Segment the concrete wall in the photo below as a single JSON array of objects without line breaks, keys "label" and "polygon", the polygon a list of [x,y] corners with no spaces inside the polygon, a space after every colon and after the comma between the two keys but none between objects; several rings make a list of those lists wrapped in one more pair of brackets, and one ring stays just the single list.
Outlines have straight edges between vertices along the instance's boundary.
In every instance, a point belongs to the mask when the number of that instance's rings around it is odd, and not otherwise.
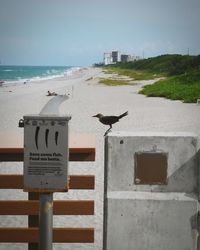
[{"label": "concrete wall", "polygon": [[[197,148],[198,138],[194,135],[184,133],[180,134],[152,134],[148,133],[144,134],[126,133],[110,133],[105,140],[105,180],[104,221],[104,250],[181,250],[193,250],[197,249],[198,226],[197,221],[198,205],[198,169]],[[134,154],[138,152],[159,152],[167,154],[167,185],[139,185],[134,182],[135,168]]]}]

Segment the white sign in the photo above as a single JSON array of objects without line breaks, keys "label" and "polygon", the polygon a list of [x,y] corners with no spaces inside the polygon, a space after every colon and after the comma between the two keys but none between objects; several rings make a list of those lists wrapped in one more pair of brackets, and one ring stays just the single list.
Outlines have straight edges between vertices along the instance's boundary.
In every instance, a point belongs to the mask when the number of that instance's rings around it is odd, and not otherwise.
[{"label": "white sign", "polygon": [[39,115],[33,116],[24,116],[24,190],[36,189],[40,190],[67,190],[68,168],[68,121],[72,118],[69,116],[47,116]]}]

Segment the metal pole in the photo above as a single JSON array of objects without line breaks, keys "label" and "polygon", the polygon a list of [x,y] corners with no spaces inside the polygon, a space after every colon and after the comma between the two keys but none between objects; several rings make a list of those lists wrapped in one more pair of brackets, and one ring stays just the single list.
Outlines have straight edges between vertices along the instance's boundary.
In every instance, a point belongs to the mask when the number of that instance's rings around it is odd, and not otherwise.
[{"label": "metal pole", "polygon": [[52,246],[53,230],[53,193],[41,193],[40,196],[40,215],[39,220],[40,218],[39,225],[39,250],[52,250]]}]

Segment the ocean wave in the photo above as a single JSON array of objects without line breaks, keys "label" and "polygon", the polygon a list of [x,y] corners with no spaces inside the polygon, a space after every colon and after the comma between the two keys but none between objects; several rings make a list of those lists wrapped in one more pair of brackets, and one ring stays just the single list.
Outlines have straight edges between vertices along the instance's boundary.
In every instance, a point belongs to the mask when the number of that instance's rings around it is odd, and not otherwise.
[{"label": "ocean wave", "polygon": [[14,70],[11,69],[6,69],[2,71],[6,72],[10,72]]},{"label": "ocean wave", "polygon": [[24,84],[32,82],[37,82],[49,80],[69,76],[69,77],[71,76],[81,69],[80,67],[74,67],[70,68],[65,70],[66,71],[61,72],[58,70],[53,69],[49,70],[48,70],[41,75],[40,76],[36,76],[28,78],[26,76],[26,78],[18,76],[17,79],[13,80],[6,80],[4,81],[4,85],[9,85]]},{"label": "ocean wave", "polygon": [[64,74],[65,75],[69,76],[73,74],[78,71],[80,71],[81,67],[74,67],[72,68],[67,70]]}]

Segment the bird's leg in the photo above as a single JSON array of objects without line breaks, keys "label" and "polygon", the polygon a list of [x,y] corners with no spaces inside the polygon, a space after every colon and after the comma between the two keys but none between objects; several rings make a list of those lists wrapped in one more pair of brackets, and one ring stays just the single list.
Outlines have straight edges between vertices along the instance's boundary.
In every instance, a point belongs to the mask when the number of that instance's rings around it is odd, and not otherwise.
[{"label": "bird's leg", "polygon": [[112,128],[112,125],[110,125],[110,128],[105,132],[104,136],[105,136],[109,133]]},{"label": "bird's leg", "polygon": [[104,136],[106,136],[110,130],[110,128],[105,132]]},{"label": "bird's leg", "polygon": [[110,124],[110,129],[109,127],[108,132],[110,132],[112,128],[112,124]]}]

